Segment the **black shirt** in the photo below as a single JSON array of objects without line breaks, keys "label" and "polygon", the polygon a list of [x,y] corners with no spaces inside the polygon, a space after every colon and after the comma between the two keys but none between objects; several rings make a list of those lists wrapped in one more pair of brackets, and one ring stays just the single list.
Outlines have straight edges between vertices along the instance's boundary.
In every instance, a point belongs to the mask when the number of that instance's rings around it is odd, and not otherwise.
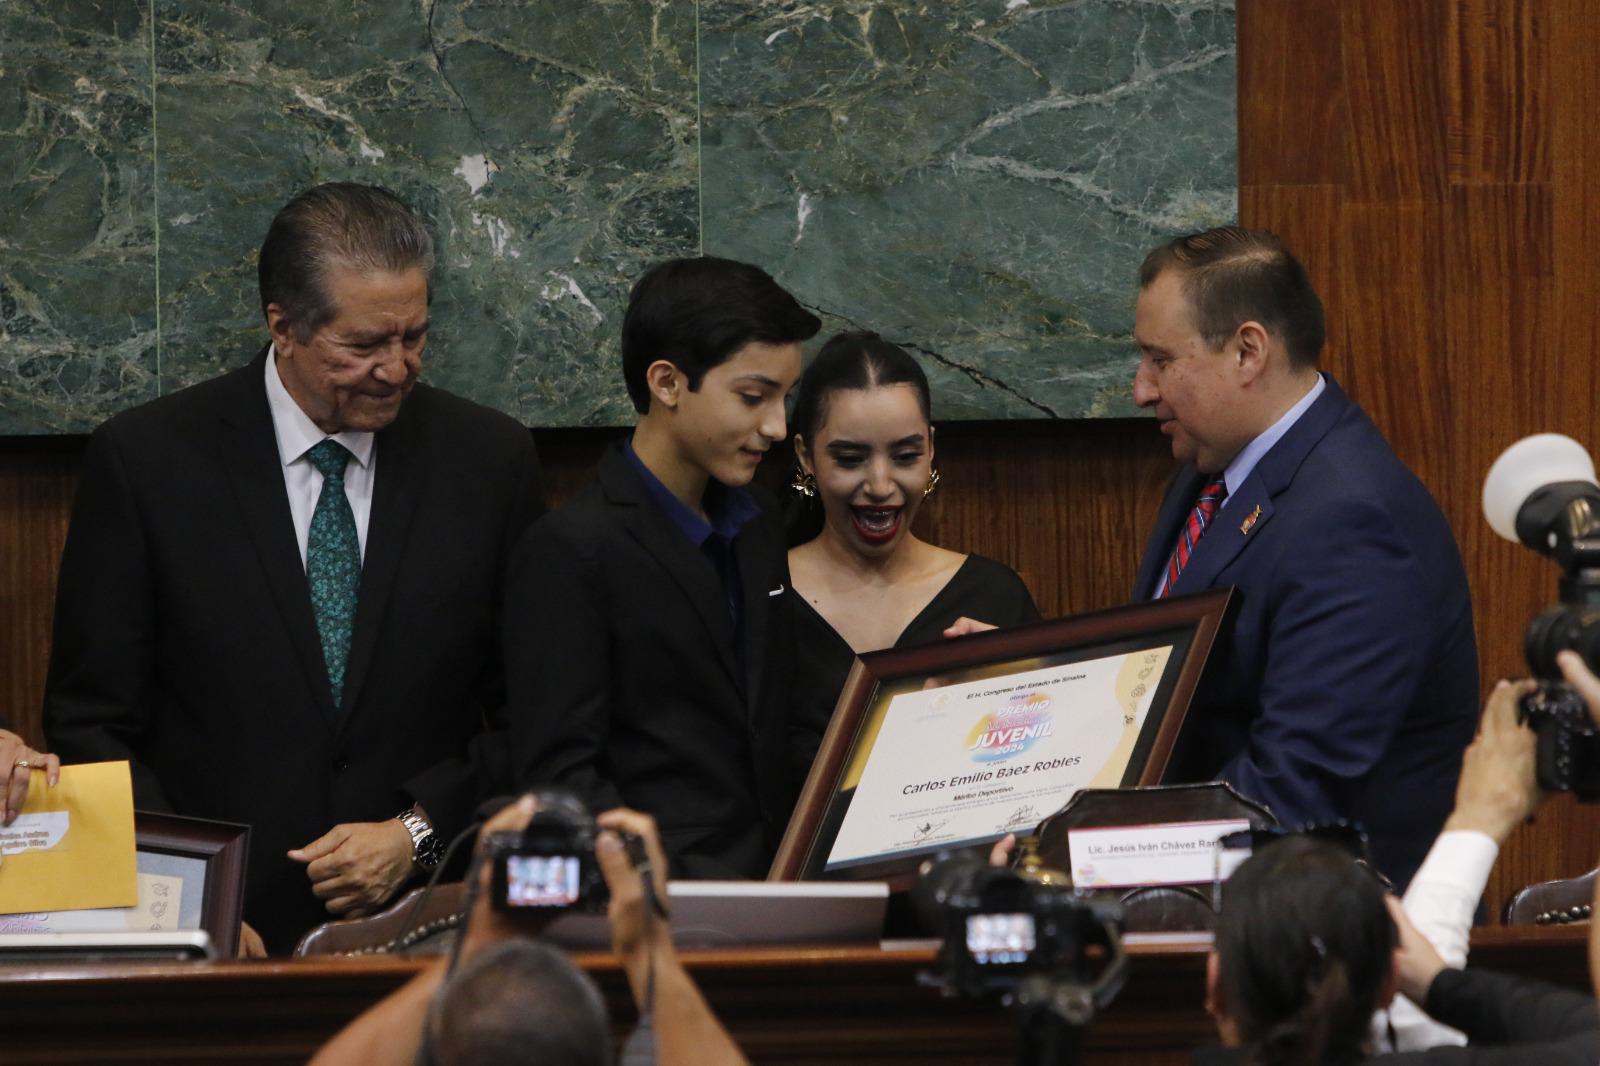
[{"label": "black shirt", "polygon": [[[797,763],[802,772],[811,765],[856,655],[844,639],[793,586],[785,594],[792,606],[794,631],[793,714],[797,733]],[[1040,620],[1040,614],[1023,580],[1007,566],[979,555],[969,555],[951,578],[903,630],[892,647],[905,648],[944,640],[943,631],[963,616],[1002,627]]]},{"label": "black shirt", "polygon": [[702,518],[679,500],[632,450],[631,439],[622,444],[622,450],[638,475],[648,494],[688,540],[710,559],[718,575],[735,629],[739,628],[741,620],[742,583],[732,542],[744,526],[761,514],[761,507],[748,491],[709,479],[702,502],[707,518]]}]

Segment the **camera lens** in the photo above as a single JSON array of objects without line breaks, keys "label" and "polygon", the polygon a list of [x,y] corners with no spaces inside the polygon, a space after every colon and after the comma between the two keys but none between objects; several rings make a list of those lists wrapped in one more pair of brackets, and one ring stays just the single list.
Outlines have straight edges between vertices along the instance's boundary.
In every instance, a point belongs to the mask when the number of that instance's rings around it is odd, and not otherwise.
[{"label": "camera lens", "polygon": [[1562,675],[1555,659],[1560,650],[1571,649],[1578,653],[1592,670],[1600,671],[1600,608],[1588,607],[1559,606],[1545,610],[1529,624],[1525,639],[1525,653],[1529,667],[1536,677],[1554,681],[1562,680]]}]

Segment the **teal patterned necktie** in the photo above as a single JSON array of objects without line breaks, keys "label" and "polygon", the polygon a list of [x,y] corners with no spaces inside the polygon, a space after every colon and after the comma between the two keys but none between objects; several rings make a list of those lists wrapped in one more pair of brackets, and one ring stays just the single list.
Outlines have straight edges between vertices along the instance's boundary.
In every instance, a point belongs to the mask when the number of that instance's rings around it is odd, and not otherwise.
[{"label": "teal patterned necktie", "polygon": [[335,707],[339,706],[352,635],[361,565],[360,549],[353,512],[345,492],[344,473],[352,453],[332,439],[325,439],[308,451],[307,456],[324,478],[310,524],[307,543],[307,572],[312,603]]}]

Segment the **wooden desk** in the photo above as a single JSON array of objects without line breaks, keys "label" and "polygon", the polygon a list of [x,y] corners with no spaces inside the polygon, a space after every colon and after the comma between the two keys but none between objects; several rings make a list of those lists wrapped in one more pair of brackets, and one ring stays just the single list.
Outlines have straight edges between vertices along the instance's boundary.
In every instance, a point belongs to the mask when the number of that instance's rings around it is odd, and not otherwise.
[{"label": "wooden desk", "polygon": [[[0,967],[0,1060],[9,1066],[37,1063],[221,1062],[236,1063],[300,1063],[348,1020],[416,973],[419,962],[368,958],[348,960]],[[755,1063],[1010,1063],[1015,1045],[1011,1020],[999,1006],[944,998],[916,984],[915,975],[932,963],[932,952],[818,948],[687,953],[685,960],[720,1017]],[[1133,946],[1130,979],[1116,1001],[1091,1027],[1088,1061],[1102,1066],[1186,1062],[1188,1051],[1214,1039],[1201,1005],[1206,943],[1190,942]],[[1474,938],[1474,964],[1587,988],[1586,927],[1481,930]],[[581,955],[575,959],[601,982],[617,1018],[631,1024],[633,1015],[621,973],[609,956]]]}]

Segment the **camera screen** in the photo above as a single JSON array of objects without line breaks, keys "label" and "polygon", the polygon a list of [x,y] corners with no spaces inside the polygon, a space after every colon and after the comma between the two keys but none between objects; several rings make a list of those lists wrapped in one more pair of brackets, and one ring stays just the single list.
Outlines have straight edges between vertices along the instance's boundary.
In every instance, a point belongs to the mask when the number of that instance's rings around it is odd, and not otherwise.
[{"label": "camera screen", "polygon": [[511,855],[506,857],[506,905],[512,907],[556,907],[569,906],[578,900],[580,893],[580,862],[576,856],[544,855]]},{"label": "camera screen", "polygon": [[966,920],[966,942],[968,950],[977,963],[985,965],[1005,965],[1025,963],[1036,946],[1034,915],[1023,913],[969,915]]}]

